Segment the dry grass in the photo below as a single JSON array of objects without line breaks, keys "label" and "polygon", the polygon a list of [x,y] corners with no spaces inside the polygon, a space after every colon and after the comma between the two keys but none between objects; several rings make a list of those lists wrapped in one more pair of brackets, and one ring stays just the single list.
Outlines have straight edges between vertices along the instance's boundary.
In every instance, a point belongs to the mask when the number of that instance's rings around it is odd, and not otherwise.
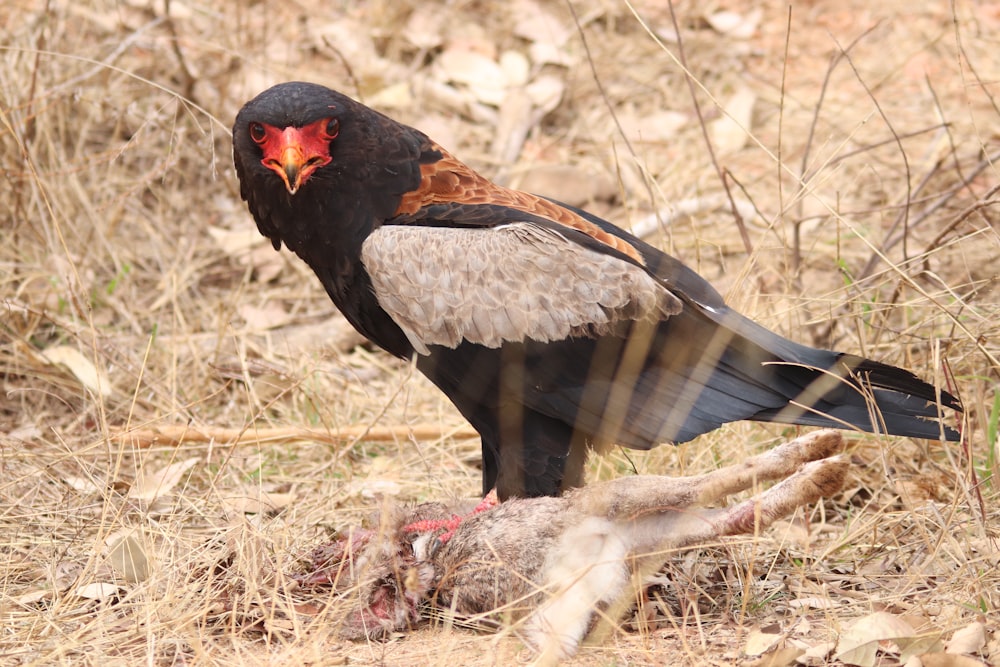
[{"label": "dry grass", "polygon": [[[535,69],[565,85],[560,106],[510,130],[492,105],[451,100],[440,69],[442,47],[529,53],[522,17],[535,17],[528,3],[450,2],[273,3],[189,2],[57,3],[12,0],[0,20],[0,233],[0,662],[7,664],[506,664],[527,659],[515,638],[433,628],[387,644],[343,644],[336,639],[337,609],[287,593],[283,583],[299,557],[333,528],[360,520],[383,494],[421,500],[476,493],[478,445],[454,410],[404,364],[357,345],[306,268],[259,239],[240,200],[230,161],[229,123],[242,102],[271,83],[296,78],[330,83],[422,128],[488,174],[517,181],[552,163],[579,166],[555,184],[581,197],[603,189],[592,210],[626,226],[678,201],[696,199],[696,214],[674,217],[661,243],[716,283],[736,307],[804,342],[864,353],[953,386],[967,406],[963,446],[858,436],[852,485],[842,496],[766,535],[676,559],[656,626],[612,637],[603,647],[584,650],[575,664],[731,664],[739,661],[751,627],[777,624],[793,645],[833,640],[857,618],[881,609],[945,637],[976,619],[997,630],[1000,583],[997,567],[998,266],[997,153],[1000,12],[977,3],[819,2],[763,10],[749,38],[720,34],[695,2],[676,5],[684,58],[695,83],[693,100],[665,2],[576,1],[590,62],[563,3],[545,4],[568,33],[556,51],[568,62]],[[647,471],[695,472],[739,459],[788,433],[780,428],[737,423],[678,449],[615,453],[594,463],[594,476]],[[753,103],[749,141],[719,127],[720,107],[740,91]],[[759,212],[740,232],[701,133],[705,124],[733,197]],[[116,434],[187,427],[212,436],[176,444]],[[723,7],[745,18],[754,7],[737,0]],[[979,655],[1000,659],[993,640]]]}]

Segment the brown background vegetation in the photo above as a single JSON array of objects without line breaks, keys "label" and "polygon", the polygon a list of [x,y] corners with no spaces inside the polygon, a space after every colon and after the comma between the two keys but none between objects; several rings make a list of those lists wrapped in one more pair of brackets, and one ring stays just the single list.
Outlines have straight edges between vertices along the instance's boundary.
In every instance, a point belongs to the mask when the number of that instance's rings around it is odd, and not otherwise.
[{"label": "brown background vegetation", "polygon": [[[384,644],[345,644],[336,638],[337,606],[288,594],[284,585],[301,555],[337,527],[361,520],[386,496],[405,501],[471,495],[479,489],[478,444],[454,410],[406,365],[357,343],[304,265],[260,239],[241,201],[231,166],[229,125],[242,103],[270,84],[295,78],[327,83],[419,128],[490,177],[586,206],[620,225],[645,227],[657,243],[705,275],[744,313],[802,342],[856,352],[909,368],[958,392],[967,408],[962,446],[852,435],[853,480],[839,497],[761,536],[673,558],[651,624],[581,653],[578,664],[729,664],[754,661],[763,626],[783,648],[813,651],[799,660],[836,663],[826,649],[857,622],[893,637],[890,618],[904,623],[934,651],[972,634],[960,653],[995,662],[1000,583],[997,573],[998,259],[997,160],[1000,10],[988,3],[883,2],[712,3],[600,0],[556,1],[180,2],[61,3],[12,0],[0,19],[0,662],[7,664],[505,664],[529,659],[514,637],[438,627]],[[793,433],[794,429],[737,423],[680,448],[662,447],[648,454],[617,452],[592,464],[591,476],[700,471],[738,460]],[[895,665],[906,658],[905,636],[873,659]]]}]

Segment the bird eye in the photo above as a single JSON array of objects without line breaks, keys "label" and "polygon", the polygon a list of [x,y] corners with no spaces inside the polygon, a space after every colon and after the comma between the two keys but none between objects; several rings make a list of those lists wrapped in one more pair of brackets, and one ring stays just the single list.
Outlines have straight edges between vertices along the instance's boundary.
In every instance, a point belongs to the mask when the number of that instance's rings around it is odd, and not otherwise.
[{"label": "bird eye", "polygon": [[260,144],[265,140],[266,136],[265,128],[261,123],[255,122],[251,122],[249,125],[249,133],[252,140],[256,143]]},{"label": "bird eye", "polygon": [[326,132],[327,138],[332,140],[338,136],[340,124],[338,119],[333,118],[328,121],[326,128]]}]

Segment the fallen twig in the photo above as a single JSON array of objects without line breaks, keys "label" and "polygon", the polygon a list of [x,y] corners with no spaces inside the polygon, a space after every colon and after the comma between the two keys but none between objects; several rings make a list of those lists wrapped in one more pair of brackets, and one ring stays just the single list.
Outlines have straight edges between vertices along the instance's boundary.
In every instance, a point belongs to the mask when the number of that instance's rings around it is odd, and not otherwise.
[{"label": "fallen twig", "polygon": [[112,441],[142,448],[158,445],[176,446],[184,443],[255,444],[269,442],[311,441],[330,443],[340,443],[358,440],[385,442],[413,439],[423,441],[429,441],[447,438],[466,439],[478,437],[477,433],[466,425],[450,428],[435,424],[416,424],[410,425],[375,426],[362,425],[322,431],[298,427],[252,427],[240,428],[218,427],[198,427],[187,425],[170,425],[151,428],[118,431],[110,436]]}]

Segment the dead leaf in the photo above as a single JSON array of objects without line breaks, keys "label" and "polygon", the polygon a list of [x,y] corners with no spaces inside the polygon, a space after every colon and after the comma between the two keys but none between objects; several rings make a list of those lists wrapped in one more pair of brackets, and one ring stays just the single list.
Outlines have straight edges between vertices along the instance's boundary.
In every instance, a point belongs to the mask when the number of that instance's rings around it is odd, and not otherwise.
[{"label": "dead leaf", "polygon": [[263,617],[262,621],[268,635],[275,635],[279,636],[283,635],[290,636],[300,627],[298,621],[286,618],[279,617],[272,614],[268,614]]},{"label": "dead leaf", "polygon": [[69,561],[59,561],[52,570],[51,577],[51,584],[54,590],[66,590],[74,583],[79,580],[82,570],[82,565]]},{"label": "dead leaf", "polygon": [[437,106],[448,109],[453,113],[458,113],[466,115],[475,122],[490,126],[495,125],[497,120],[497,114],[495,109],[489,106],[478,102],[469,94],[431,77],[415,77],[413,83],[414,95],[419,99],[423,99],[426,105]]},{"label": "dead leaf", "polygon": [[537,65],[558,65],[566,68],[573,64],[573,59],[565,47],[572,33],[571,27],[542,8],[538,3],[531,0],[524,0],[518,3],[515,12],[518,21],[514,26],[514,35],[529,42],[528,53],[531,57],[531,61]]},{"label": "dead leaf", "polygon": [[338,313],[328,319],[317,323],[285,327],[270,334],[276,346],[283,347],[287,349],[301,349],[329,347],[342,352],[347,352],[366,342],[365,338],[355,330],[343,316]]},{"label": "dead leaf", "polygon": [[836,642],[830,641],[825,642],[821,642],[806,648],[804,653],[798,659],[799,662],[806,665],[822,665],[827,664],[827,657],[836,649]]},{"label": "dead leaf", "polygon": [[199,461],[196,456],[167,466],[159,471],[151,472],[140,471],[138,478],[129,491],[128,497],[137,500],[152,501],[170,492],[180,481],[185,473]]},{"label": "dead leaf", "polygon": [[39,589],[19,595],[16,599],[16,604],[20,606],[29,606],[35,604],[35,603],[52,597],[53,590],[48,589]]},{"label": "dead leaf", "polygon": [[912,626],[900,617],[887,612],[876,612],[854,622],[840,637],[835,658],[847,664],[862,667],[873,667],[881,642],[890,641],[898,647],[901,662],[905,662],[911,655],[918,655],[931,650],[938,644],[939,637],[938,633],[921,634],[916,632]]},{"label": "dead leaf", "polygon": [[438,48],[443,42],[443,36],[447,14],[441,7],[429,3],[417,4],[407,20],[405,29],[401,31],[400,35],[417,48],[429,50]]},{"label": "dead leaf", "polygon": [[400,81],[381,89],[375,93],[367,97],[366,101],[371,107],[381,109],[404,109],[416,104],[410,82],[406,81]]},{"label": "dead leaf", "polygon": [[721,153],[733,153],[744,147],[747,143],[752,122],[753,111],[756,100],[756,95],[749,87],[741,87],[723,105],[724,115],[712,122],[710,129],[713,143]]},{"label": "dead leaf", "polygon": [[754,628],[748,635],[743,649],[744,655],[753,656],[761,655],[772,649],[783,636],[781,632],[776,633],[763,631],[759,628]]},{"label": "dead leaf", "polygon": [[523,87],[516,87],[509,90],[500,108],[494,141],[491,146],[491,154],[501,163],[508,164],[514,162],[521,153],[526,139],[531,129],[540,119],[538,113]]},{"label": "dead leaf", "polygon": [[454,50],[480,54],[492,60],[496,59],[498,54],[497,45],[494,39],[495,33],[490,32],[490,28],[484,25],[479,21],[468,21],[456,26],[452,20],[449,26],[449,33],[445,50],[456,49]]},{"label": "dead leaf", "polygon": [[947,653],[936,652],[934,653],[928,653],[918,656],[922,667],[985,667],[986,663],[980,660],[964,655],[959,655]]},{"label": "dead leaf", "polygon": [[350,484],[352,494],[360,494],[363,498],[372,499],[389,496],[396,496],[402,491],[402,487],[398,480],[401,473],[400,464],[397,458],[389,456],[376,456],[369,459],[367,474],[363,477],[357,477]]},{"label": "dead leaf", "polygon": [[545,113],[552,111],[557,107],[563,96],[565,89],[565,85],[561,78],[549,75],[541,75],[525,87],[525,91],[535,107]]},{"label": "dead leaf", "polygon": [[227,254],[234,257],[239,257],[255,246],[269,245],[264,237],[254,227],[233,230],[211,226],[207,229],[217,246]]},{"label": "dead leaf", "polygon": [[528,83],[530,71],[530,64],[527,58],[521,52],[510,50],[502,52],[499,59],[499,64],[504,73],[504,77],[508,86],[522,86]]},{"label": "dead leaf", "polygon": [[939,476],[925,471],[922,475],[901,479],[896,479],[893,484],[895,489],[906,506],[912,510],[919,510],[932,503],[945,501],[947,496],[948,481],[943,475]]},{"label": "dead leaf", "polygon": [[275,279],[284,271],[286,266],[284,256],[276,251],[268,244],[254,248],[246,255],[239,259],[241,263],[252,267],[255,280],[259,283],[268,283]]},{"label": "dead leaf", "polygon": [[120,587],[114,584],[105,582],[96,582],[77,587],[73,592],[73,595],[86,599],[97,600],[105,600],[114,595],[120,591]]},{"label": "dead leaf", "polygon": [[620,113],[618,119],[624,134],[631,142],[666,142],[672,140],[676,135],[678,130],[688,123],[689,118],[687,114],[675,111],[663,110],[648,114],[637,114],[631,111]]},{"label": "dead leaf", "polygon": [[96,367],[92,360],[73,347],[65,345],[57,345],[42,351],[42,355],[50,364],[63,366],[68,369],[77,380],[86,388],[98,395],[104,397],[109,397],[112,392],[111,385],[106,375]]},{"label": "dead leaf", "polygon": [[980,622],[973,622],[966,626],[956,631],[946,645],[946,652],[950,654],[972,654],[980,652],[986,646],[986,634],[985,625]]},{"label": "dead leaf", "polygon": [[812,624],[808,618],[803,615],[796,623],[792,629],[791,633],[798,635],[804,635],[808,636],[812,631]]},{"label": "dead leaf", "polygon": [[254,270],[255,277],[258,282],[267,283],[274,279],[285,268],[285,261],[282,255],[274,250],[270,243],[255,228],[231,230],[219,227],[209,227],[208,231],[218,247],[231,257],[244,266],[251,266]]},{"label": "dead leaf", "polygon": [[800,648],[789,646],[780,648],[770,653],[762,656],[754,662],[750,663],[752,667],[789,667],[797,662],[799,657],[803,655],[804,651]]},{"label": "dead leaf", "polygon": [[69,475],[63,475],[61,478],[62,481],[73,489],[79,492],[87,494],[99,492],[101,489],[91,478]]},{"label": "dead leaf", "polygon": [[255,331],[262,331],[279,328],[293,319],[280,303],[272,301],[267,303],[262,307],[258,307],[248,304],[238,306],[238,313],[244,320],[249,329]]},{"label": "dead leaf", "polygon": [[544,9],[537,3],[531,0],[523,0],[517,4],[516,15],[518,19],[514,27],[514,35],[535,43],[552,45],[558,47],[565,45],[572,33],[569,26]]},{"label": "dead leaf", "polygon": [[363,62],[365,66],[378,69],[381,59],[376,48],[372,33],[368,26],[356,19],[339,15],[335,20],[325,22],[314,20],[306,23],[307,30],[312,38],[314,47],[321,51],[335,48],[340,57],[344,57],[351,62]]},{"label": "dead leaf", "polygon": [[935,651],[939,651],[941,647],[939,632],[930,632],[915,635],[910,637],[899,637],[894,640],[899,649],[900,659],[904,661],[908,660],[912,656],[920,656],[928,652]]},{"label": "dead leaf", "polygon": [[143,581],[149,577],[149,565],[147,557],[139,538],[142,532],[132,529],[124,529],[114,533],[105,540],[108,547],[108,558],[113,569],[124,577],[127,582],[134,583]]},{"label": "dead leaf", "polygon": [[42,435],[41,429],[36,424],[28,423],[14,429],[7,434],[7,438],[24,442],[29,442],[38,438]]},{"label": "dead leaf", "polygon": [[771,528],[771,532],[777,536],[783,543],[787,542],[799,547],[808,548],[809,546],[816,537],[808,524],[802,521],[795,520],[775,522]]},{"label": "dead leaf", "polygon": [[487,56],[477,52],[461,48],[449,48],[440,54],[435,63],[445,81],[466,86],[479,102],[493,106],[498,106],[503,102],[506,92],[506,80],[503,70],[497,62]]},{"label": "dead leaf", "polygon": [[705,16],[706,20],[714,30],[729,37],[740,39],[750,39],[755,33],[763,15],[762,9],[755,9],[745,14],[728,11],[721,11]]},{"label": "dead leaf", "polygon": [[563,49],[552,44],[541,42],[537,42],[530,45],[529,50],[529,55],[532,62],[536,65],[554,65],[564,67],[571,67],[574,63],[574,59],[570,53]]}]

